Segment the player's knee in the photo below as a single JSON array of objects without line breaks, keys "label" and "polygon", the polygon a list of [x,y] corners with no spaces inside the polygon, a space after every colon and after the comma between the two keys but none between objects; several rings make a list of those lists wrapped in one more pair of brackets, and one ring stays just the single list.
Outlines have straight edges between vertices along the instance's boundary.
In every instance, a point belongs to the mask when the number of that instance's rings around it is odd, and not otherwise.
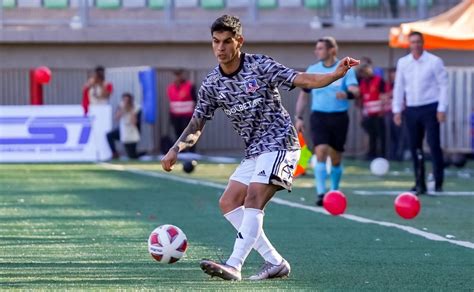
[{"label": "player's knee", "polygon": [[339,166],[340,166],[341,162],[341,158],[334,158],[336,159],[331,159],[331,161],[332,165],[336,167]]},{"label": "player's knee", "polygon": [[219,202],[219,206],[223,214],[227,213],[242,205],[244,203],[237,200],[239,199],[225,194],[227,193],[225,193],[220,197]]},{"label": "player's knee", "polygon": [[265,205],[265,194],[261,192],[263,191],[259,189],[257,189],[249,188],[244,203],[245,207],[251,208],[262,209]]}]

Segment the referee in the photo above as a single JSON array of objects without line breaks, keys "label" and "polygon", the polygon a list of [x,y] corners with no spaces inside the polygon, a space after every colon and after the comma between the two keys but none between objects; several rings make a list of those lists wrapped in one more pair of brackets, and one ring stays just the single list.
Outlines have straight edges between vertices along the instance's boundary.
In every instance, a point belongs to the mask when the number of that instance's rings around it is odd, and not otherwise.
[{"label": "referee", "polygon": [[[332,164],[330,176],[331,180],[331,190],[338,190],[340,181],[343,173],[342,160],[342,154],[344,150],[349,123],[348,111],[350,99],[354,99],[359,93],[358,83],[354,69],[350,69],[343,78],[336,81],[325,87],[309,90],[302,90],[298,98],[296,105],[296,117],[295,126],[298,131],[303,131],[303,114],[309,98],[310,93],[312,97],[311,106],[312,113],[310,119],[312,136],[312,140],[317,159],[317,163],[314,170],[316,185],[316,192],[317,196],[316,205],[322,206],[323,198],[326,192],[326,180],[327,176],[326,161],[329,154]],[[318,40],[314,52],[319,62],[308,67],[306,72],[311,73],[329,73],[334,71],[338,65],[340,61],[337,57],[338,46],[335,39],[331,37],[325,37]]]},{"label": "referee", "polygon": [[418,32],[410,32],[409,37],[410,54],[400,58],[397,64],[397,69],[394,87],[392,110],[394,114],[394,123],[400,127],[402,121],[401,116],[405,99],[405,112],[411,153],[415,175],[415,185],[411,190],[418,195],[426,193],[424,158],[422,149],[425,133],[430,150],[433,167],[433,173],[435,181],[435,192],[442,192],[444,176],[444,163],[442,150],[440,144],[440,124],[446,120],[446,111],[448,103],[448,80],[447,73],[442,60],[438,57],[424,50],[424,42],[423,35]]}]

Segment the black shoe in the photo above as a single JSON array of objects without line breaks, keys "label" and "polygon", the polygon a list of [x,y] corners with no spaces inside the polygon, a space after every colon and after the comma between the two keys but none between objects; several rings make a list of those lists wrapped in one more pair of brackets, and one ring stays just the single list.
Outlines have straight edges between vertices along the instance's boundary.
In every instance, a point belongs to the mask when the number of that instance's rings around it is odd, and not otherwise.
[{"label": "black shoe", "polygon": [[435,186],[435,192],[443,192],[443,188],[441,186],[437,186],[436,188]]},{"label": "black shoe", "polygon": [[316,205],[321,207],[322,205],[323,207],[323,202],[324,194],[320,194],[320,196],[319,194],[316,202]]},{"label": "black shoe", "polygon": [[416,193],[414,194],[418,196],[421,195],[426,194],[427,192],[426,186],[420,186],[416,185],[410,189],[410,191]]}]

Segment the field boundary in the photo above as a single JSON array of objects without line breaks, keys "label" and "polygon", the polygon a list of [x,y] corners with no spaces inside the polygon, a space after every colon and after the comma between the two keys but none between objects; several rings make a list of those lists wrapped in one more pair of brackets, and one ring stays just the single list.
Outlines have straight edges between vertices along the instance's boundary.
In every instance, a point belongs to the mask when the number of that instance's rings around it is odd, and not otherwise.
[{"label": "field boundary", "polygon": [[[370,219],[359,216],[348,214],[340,215],[340,217],[353,221],[368,224],[373,224],[381,226],[394,228],[434,241],[447,242],[456,245],[472,249],[474,249],[474,243],[468,241],[464,241],[449,239],[439,235],[421,230],[414,227],[399,224],[390,222],[380,221]],[[124,171],[135,174],[164,179],[168,179],[173,181],[195,185],[205,186],[224,190],[227,185],[218,183],[195,179],[182,177],[170,174],[142,170],[122,165],[106,163],[98,163],[99,166],[109,170]],[[310,211],[330,216],[330,214],[321,207],[315,207],[294,202],[278,198],[273,198],[270,202],[277,204],[286,206]]]},{"label": "field boundary", "polygon": [[[403,190],[397,191],[375,190],[356,190],[352,193],[356,195],[368,196],[372,196],[383,195],[394,196],[409,191]],[[468,191],[445,191],[437,193],[436,192],[426,194],[429,196],[441,197],[442,196],[474,196],[474,192]]]}]

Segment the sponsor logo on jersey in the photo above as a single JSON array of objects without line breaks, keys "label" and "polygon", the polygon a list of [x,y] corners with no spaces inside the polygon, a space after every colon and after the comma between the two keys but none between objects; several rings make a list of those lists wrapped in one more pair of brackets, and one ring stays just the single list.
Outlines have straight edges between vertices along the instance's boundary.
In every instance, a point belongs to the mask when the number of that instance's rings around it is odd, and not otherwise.
[{"label": "sponsor logo on jersey", "polygon": [[225,114],[228,115],[232,115],[238,112],[241,112],[247,110],[247,109],[256,107],[262,103],[263,102],[263,98],[257,98],[257,99],[240,104],[236,105],[229,109],[224,109]]}]

